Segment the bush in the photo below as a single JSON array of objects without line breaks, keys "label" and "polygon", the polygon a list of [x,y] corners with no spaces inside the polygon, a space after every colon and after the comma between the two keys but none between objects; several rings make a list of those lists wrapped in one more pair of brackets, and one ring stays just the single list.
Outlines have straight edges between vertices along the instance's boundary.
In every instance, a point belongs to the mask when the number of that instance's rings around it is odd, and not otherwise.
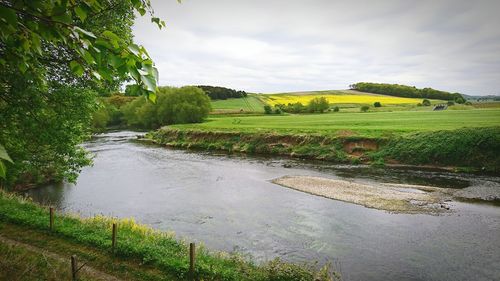
[{"label": "bush", "polygon": [[361,113],[362,112],[367,112],[369,110],[369,106],[365,106],[367,105],[363,106],[360,108]]},{"label": "bush", "polygon": [[374,105],[374,107],[381,107],[382,106],[380,102],[375,102]]},{"label": "bush", "polygon": [[278,107],[276,107],[274,111],[275,114],[282,114],[282,110]]},{"label": "bush", "polygon": [[157,93],[157,99],[156,104],[149,102],[144,98],[137,98],[132,102],[123,107],[123,111],[124,117],[128,125],[133,127],[148,128],[157,128],[165,125],[187,123],[195,123],[202,122],[209,112],[211,108],[209,97],[199,88],[192,86],[181,87],[183,88],[165,87],[160,87]]},{"label": "bush", "polygon": [[337,106],[336,105],[333,109],[334,112],[339,112],[340,108]]},{"label": "bush", "polygon": [[447,104],[448,106],[452,106],[456,104],[452,101],[448,101]]},{"label": "bush", "polygon": [[315,112],[323,113],[325,111],[329,108],[329,104],[328,100],[324,97],[316,97],[311,100],[308,105],[308,111],[312,113]]},{"label": "bush", "polygon": [[425,106],[430,106],[431,104],[431,103],[428,99],[424,99],[422,102],[422,105]]},{"label": "bush", "polygon": [[265,104],[264,109],[265,114],[272,114],[273,111],[271,107],[272,106],[266,105]]},{"label": "bush", "polygon": [[472,102],[468,101],[467,101],[463,104],[468,105],[472,105]]}]

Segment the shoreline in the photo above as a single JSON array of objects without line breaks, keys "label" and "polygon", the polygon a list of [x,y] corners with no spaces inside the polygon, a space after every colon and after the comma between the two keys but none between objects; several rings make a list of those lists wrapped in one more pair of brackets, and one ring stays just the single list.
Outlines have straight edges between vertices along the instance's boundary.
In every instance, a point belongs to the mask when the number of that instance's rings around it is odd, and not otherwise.
[{"label": "shoreline", "polygon": [[[258,132],[222,131],[208,131],[193,129],[184,129],[164,127],[157,130],[149,132],[140,140],[170,147],[206,151],[219,151],[227,153],[241,153],[255,155],[281,156],[301,159],[316,160],[339,164],[363,164],[379,166],[426,169],[435,169],[454,172],[480,173],[496,175],[500,175],[500,156],[494,153],[500,150],[500,127],[489,128],[461,129],[449,131],[416,132],[405,135],[381,138],[372,138],[356,136],[350,136],[280,133],[269,131]],[[467,142],[461,139],[468,135]],[[442,146],[450,147],[454,149],[446,149]]]}]

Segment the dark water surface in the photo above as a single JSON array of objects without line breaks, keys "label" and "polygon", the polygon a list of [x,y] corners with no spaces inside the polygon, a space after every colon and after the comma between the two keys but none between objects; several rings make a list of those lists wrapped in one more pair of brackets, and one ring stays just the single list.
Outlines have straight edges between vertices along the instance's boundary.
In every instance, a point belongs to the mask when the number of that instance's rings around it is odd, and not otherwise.
[{"label": "dark water surface", "polygon": [[426,171],[402,170],[382,170],[296,161],[188,152],[134,142],[135,132],[116,132],[100,135],[84,146],[95,154],[94,165],[83,170],[76,185],[68,184],[47,186],[28,192],[36,201],[54,204],[64,211],[80,213],[85,216],[100,214],[121,217],[133,217],[138,221],[160,229],[175,231],[178,236],[205,243],[211,249],[242,252],[259,261],[280,257],[293,262],[333,262],[346,280],[500,280],[500,207],[494,205],[451,202],[452,213],[436,216],[395,214],[311,195],[274,185],[269,180],[286,175],[312,175],[366,182],[375,181],[431,185],[452,188],[476,186],[500,189],[500,178]]}]

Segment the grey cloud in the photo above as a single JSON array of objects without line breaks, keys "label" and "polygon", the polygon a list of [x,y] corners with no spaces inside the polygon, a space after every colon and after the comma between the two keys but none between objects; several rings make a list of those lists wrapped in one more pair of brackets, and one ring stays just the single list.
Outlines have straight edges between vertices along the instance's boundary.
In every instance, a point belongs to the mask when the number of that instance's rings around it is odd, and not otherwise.
[{"label": "grey cloud", "polygon": [[185,0],[180,4],[173,0],[165,1],[152,1],[156,14],[167,21],[167,28],[160,31],[144,17],[139,17],[134,27],[135,40],[146,47],[160,70],[160,83],[164,85],[206,84],[222,85],[254,92],[274,92],[347,88],[349,84],[360,81],[369,81],[408,84],[420,87],[430,87],[469,94],[499,94],[500,78],[500,19],[495,13],[500,9],[500,1],[408,1],[404,0],[366,1],[271,1],[255,0],[227,1]]}]

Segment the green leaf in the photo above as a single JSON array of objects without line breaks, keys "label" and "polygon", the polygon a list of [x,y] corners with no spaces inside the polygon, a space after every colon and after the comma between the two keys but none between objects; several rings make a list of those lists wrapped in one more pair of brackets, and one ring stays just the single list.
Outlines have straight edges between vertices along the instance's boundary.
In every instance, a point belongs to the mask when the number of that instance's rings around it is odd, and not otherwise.
[{"label": "green leaf", "polygon": [[155,93],[153,92],[148,92],[147,95],[148,101],[149,99],[152,103],[156,103],[156,99],[157,97]]},{"label": "green leaf", "polygon": [[41,40],[39,35],[35,33],[32,33],[32,46],[40,56],[42,53],[41,44]]},{"label": "green leaf", "polygon": [[0,144],[0,159],[2,159],[10,162],[13,163],[12,159],[11,159],[3,145]]},{"label": "green leaf", "polygon": [[71,61],[70,64],[70,68],[72,72],[79,76],[82,76],[84,72],[84,70],[82,66],[76,61]]},{"label": "green leaf", "polygon": [[5,164],[4,165],[3,161],[0,160],[0,178],[4,178],[5,180],[6,174],[6,169],[7,171]]},{"label": "green leaf", "polygon": [[134,54],[134,55],[138,56],[140,52],[139,46],[135,44],[131,44],[128,46],[128,50]]},{"label": "green leaf", "polygon": [[15,11],[11,9],[0,6],[0,19],[6,23],[15,27],[17,27],[18,20],[17,19],[17,15]]},{"label": "green leaf", "polygon": [[71,24],[72,22],[72,18],[71,13],[67,12],[63,12],[65,13],[55,15],[51,17],[53,20],[67,24]]},{"label": "green leaf", "polygon": [[112,75],[110,73],[107,69],[101,68],[97,70],[99,71],[98,72],[101,76],[103,78],[109,81],[112,81],[113,79]]},{"label": "green leaf", "polygon": [[146,87],[146,90],[153,92],[157,91],[156,90],[156,81],[154,77],[155,76],[149,75],[141,75],[140,77],[142,82],[143,82]]},{"label": "green leaf", "polygon": [[141,78],[140,78],[141,76],[138,71],[134,66],[129,66],[127,67],[128,71],[132,77],[132,78],[138,82],[139,82]]},{"label": "green leaf", "polygon": [[80,32],[79,33],[83,34],[88,37],[95,39],[97,38],[93,33],[85,30],[77,26],[76,25],[73,29],[76,31]]},{"label": "green leaf", "polygon": [[94,64],[95,62],[95,60],[91,53],[85,50],[81,50],[81,54],[84,60],[89,64]]},{"label": "green leaf", "polygon": [[117,35],[110,31],[104,31],[102,34],[103,37],[108,39],[111,43],[115,49],[119,48],[119,44],[117,43],[121,40],[120,39]]},{"label": "green leaf", "polygon": [[75,11],[76,15],[79,17],[82,22],[84,22],[87,17],[87,13],[83,7],[81,6],[77,6],[74,11]]},{"label": "green leaf", "polygon": [[105,48],[109,49],[113,49],[113,46],[107,41],[103,39],[100,38],[95,41],[95,43],[96,45],[105,47]]},{"label": "green leaf", "polygon": [[125,64],[125,62],[121,57],[111,54],[109,57],[109,61],[111,66],[115,68],[118,68],[124,64]]},{"label": "green leaf", "polygon": [[96,71],[92,71],[92,75],[98,80],[101,80],[102,79],[101,75],[97,72]]}]

